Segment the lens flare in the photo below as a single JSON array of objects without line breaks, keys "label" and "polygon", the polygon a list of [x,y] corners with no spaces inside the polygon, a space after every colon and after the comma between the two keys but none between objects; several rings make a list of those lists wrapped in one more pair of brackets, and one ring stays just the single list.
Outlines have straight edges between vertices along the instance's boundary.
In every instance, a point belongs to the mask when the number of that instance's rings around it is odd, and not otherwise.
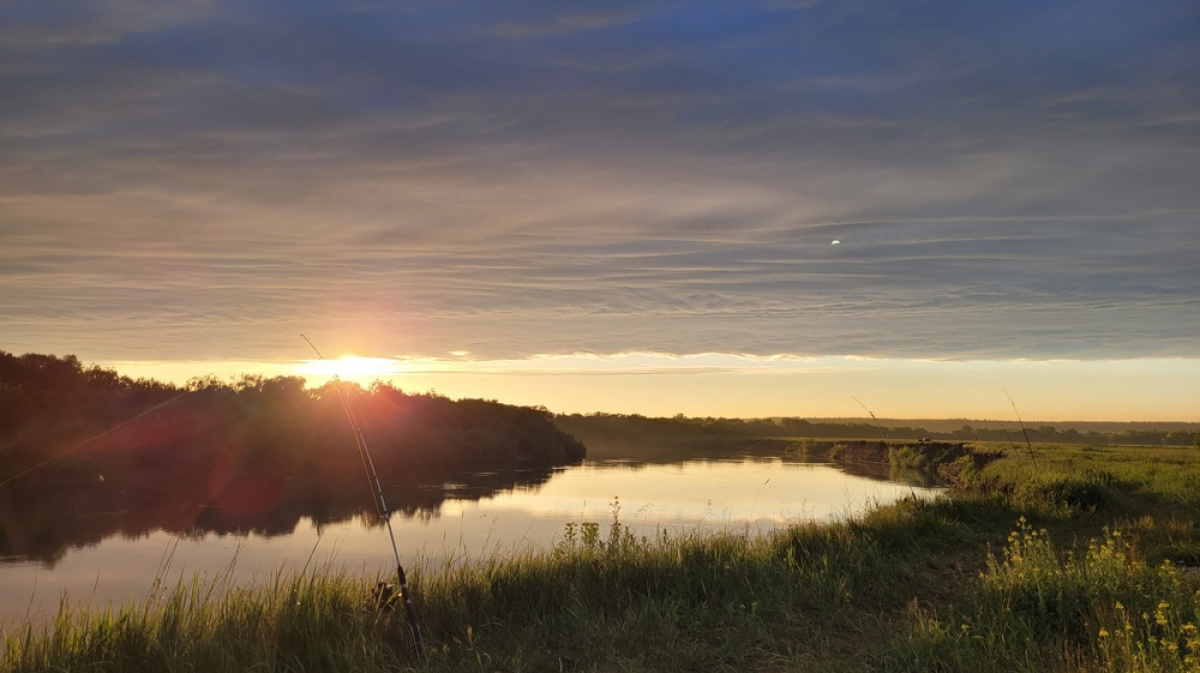
[{"label": "lens flare", "polygon": [[402,363],[392,358],[366,357],[351,355],[344,355],[334,360],[305,360],[297,368],[297,373],[306,377],[331,378],[338,377],[344,380],[360,382],[369,382],[379,379],[384,379],[402,373]]}]

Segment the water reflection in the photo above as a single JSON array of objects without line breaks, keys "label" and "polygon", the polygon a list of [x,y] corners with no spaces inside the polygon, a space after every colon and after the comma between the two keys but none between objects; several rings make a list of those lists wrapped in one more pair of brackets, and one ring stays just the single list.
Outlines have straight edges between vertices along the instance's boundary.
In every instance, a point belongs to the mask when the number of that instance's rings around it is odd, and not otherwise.
[{"label": "water reflection", "polygon": [[[272,511],[265,503],[219,500],[190,506],[185,498],[149,501],[151,508],[138,510],[154,486],[119,482],[77,483],[78,495],[66,480],[41,487],[59,498],[57,505],[2,511],[7,563],[0,565],[0,624],[12,625],[26,617],[44,621],[56,610],[63,591],[73,600],[100,604],[135,600],[147,594],[157,577],[170,583],[198,572],[210,576],[226,572],[236,584],[259,583],[276,571],[297,572],[307,564],[347,564],[352,572],[389,572],[391,550],[374,514],[363,474],[319,476],[256,475],[249,483],[280,482],[268,492],[286,493],[284,510]],[[910,494],[906,484],[863,478],[826,465],[804,463],[782,457],[729,458],[672,463],[588,462],[561,470],[473,472],[412,489],[394,481],[387,486],[389,498],[406,503],[405,512],[392,518],[406,567],[457,561],[526,548],[552,546],[568,521],[610,521],[619,495],[619,518],[639,535],[683,534],[696,529],[768,530],[797,519],[824,519],[848,516],[871,504],[888,502]],[[4,502],[16,504],[15,493],[7,492]]]},{"label": "water reflection", "polygon": [[[319,529],[352,520],[367,528],[381,525],[364,472],[344,469],[292,472],[268,469],[233,469],[217,464],[198,474],[194,465],[162,466],[149,473],[86,461],[76,461],[44,475],[33,475],[0,488],[0,563],[36,561],[51,569],[72,550],[95,545],[111,537],[140,538],[158,532],[191,538],[231,535],[273,537],[292,534],[304,520]],[[631,489],[645,489],[646,497],[670,498],[672,493],[701,491],[720,494],[726,490],[725,477],[737,468],[746,473],[749,465],[760,463],[768,470],[783,465],[809,465],[795,459],[730,450],[699,461],[657,461],[623,460],[592,461],[555,485],[571,484],[570,502],[603,500]],[[461,511],[464,502],[492,499],[503,493],[523,502],[522,509],[533,512],[553,511],[553,498],[538,488],[563,468],[539,467],[450,472],[421,478],[413,473],[384,472],[382,483],[389,508],[402,518],[428,519]],[[842,467],[847,473],[872,479],[928,486],[900,476],[890,466],[863,463]],[[683,475],[694,481],[687,490],[667,475]],[[802,501],[808,493],[788,495]],[[820,488],[819,484],[806,484],[807,489]],[[576,474],[591,475],[585,479],[575,479]]]},{"label": "water reflection", "polygon": [[[350,471],[288,473],[276,470],[235,471],[216,479],[211,472],[192,479],[163,470],[150,478],[135,474],[111,474],[102,469],[76,470],[72,476],[56,472],[49,479],[35,475],[0,488],[0,562],[39,561],[51,569],[69,550],[92,545],[114,536],[138,538],[159,531],[190,537],[252,534],[269,537],[291,534],[303,518],[318,527],[356,519],[377,526],[374,501],[363,473]],[[554,473],[551,467],[453,473],[449,478],[422,481],[402,476],[381,477],[389,508],[406,518],[435,516],[448,498],[476,500],[517,488],[526,488],[543,483]]]}]

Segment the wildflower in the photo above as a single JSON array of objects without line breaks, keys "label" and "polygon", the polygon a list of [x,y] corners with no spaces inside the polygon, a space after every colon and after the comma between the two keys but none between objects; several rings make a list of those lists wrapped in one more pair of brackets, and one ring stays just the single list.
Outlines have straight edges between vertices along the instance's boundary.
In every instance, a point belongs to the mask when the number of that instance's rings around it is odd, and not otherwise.
[{"label": "wildflower", "polygon": [[1106,638],[1110,637],[1110,633],[1107,629],[1101,628],[1098,634],[1100,638]]}]

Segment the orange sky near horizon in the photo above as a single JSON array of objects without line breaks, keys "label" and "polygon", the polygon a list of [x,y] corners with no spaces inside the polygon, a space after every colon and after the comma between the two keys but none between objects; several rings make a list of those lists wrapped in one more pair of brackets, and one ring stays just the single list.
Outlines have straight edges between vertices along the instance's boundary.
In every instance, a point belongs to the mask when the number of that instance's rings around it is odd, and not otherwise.
[{"label": "orange sky near horizon", "polygon": [[742,355],[707,354],[684,357],[647,353],[610,355],[547,356],[514,360],[471,360],[468,354],[447,358],[341,357],[337,359],[258,362],[101,362],[135,378],[141,375],[181,384],[193,376],[212,373],[223,379],[244,373],[303,376],[310,386],[320,385],[336,374],[365,385],[379,379],[412,393],[434,392],[453,398],[482,398],[526,406],[543,406],[557,413],[636,413],[649,416],[752,417],[862,417],[866,413],[855,397],[881,418],[956,418],[1016,420],[1009,394],[1026,421],[1167,421],[1200,422],[1200,409],[1193,383],[1200,378],[1200,361],[1181,359],[1107,361],[965,362],[852,358],[759,358]]}]

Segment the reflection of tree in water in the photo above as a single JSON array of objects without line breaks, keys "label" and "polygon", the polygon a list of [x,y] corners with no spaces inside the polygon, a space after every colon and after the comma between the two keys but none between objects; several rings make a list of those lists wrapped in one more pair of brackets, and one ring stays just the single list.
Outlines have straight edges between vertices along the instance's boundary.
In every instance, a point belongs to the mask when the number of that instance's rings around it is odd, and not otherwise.
[{"label": "reflection of tree in water", "polygon": [[[70,549],[92,545],[114,535],[135,539],[159,530],[186,536],[207,534],[276,536],[290,534],[304,517],[320,527],[359,518],[369,526],[382,525],[363,474],[321,475],[287,475],[269,472],[240,474],[234,487],[206,500],[188,481],[186,469],[147,480],[144,476],[108,475],[104,480],[84,474],[42,476],[0,488],[0,559],[56,562]],[[444,481],[391,483],[384,487],[385,497],[395,517],[436,517],[446,499],[479,500],[511,489],[544,483],[554,472],[550,469],[507,469],[478,473],[446,474],[448,478],[467,485],[447,488]]]},{"label": "reflection of tree in water", "polygon": [[[945,486],[947,481],[938,476],[936,466],[945,459],[958,457],[966,450],[961,443],[924,443],[900,442],[891,444],[872,440],[834,440],[780,436],[781,428],[773,424],[722,420],[711,423],[703,423],[694,419],[649,419],[638,416],[603,415],[583,416],[557,416],[556,423],[584,442],[588,448],[588,459],[593,462],[618,462],[635,470],[643,466],[699,461],[706,462],[753,460],[780,460],[795,462],[830,464],[851,475],[924,487]],[[929,460],[926,470],[903,467],[893,460],[892,451],[897,446],[928,454]]]},{"label": "reflection of tree in water", "polygon": [[[221,534],[274,536],[291,533],[303,517],[321,526],[359,518],[370,524],[381,524],[353,437],[336,397],[289,386],[265,394],[245,395],[229,389],[199,390],[176,403],[150,414],[0,487],[0,558],[55,562],[69,549],[96,544],[113,535],[136,538],[159,530],[182,535]],[[411,396],[383,386],[372,391],[352,390],[359,420],[370,443],[390,510],[401,516],[435,516],[446,499],[480,499],[514,488],[544,483],[557,467],[580,461],[584,446],[552,425],[548,412],[475,400],[456,402],[434,396]],[[3,455],[1,480],[62,451],[58,447],[17,447]]]}]

